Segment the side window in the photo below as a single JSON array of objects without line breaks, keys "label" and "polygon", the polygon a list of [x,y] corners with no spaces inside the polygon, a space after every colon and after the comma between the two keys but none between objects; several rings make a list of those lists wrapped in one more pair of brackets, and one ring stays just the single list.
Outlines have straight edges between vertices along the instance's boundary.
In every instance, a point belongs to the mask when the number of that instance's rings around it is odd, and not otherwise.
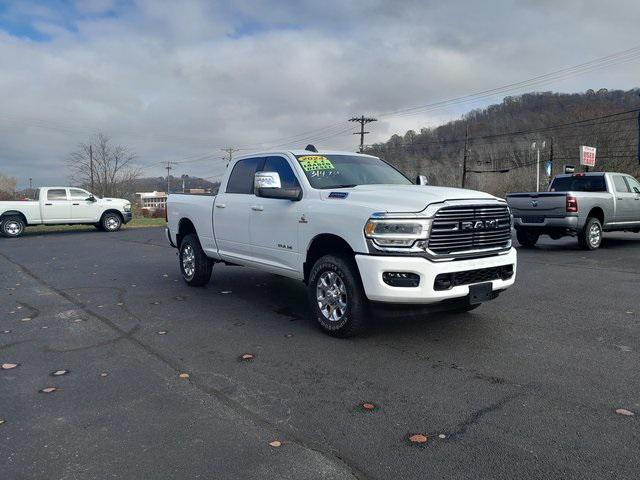
[{"label": "side window", "polygon": [[254,176],[261,163],[262,159],[257,157],[240,160],[234,166],[226,186],[226,193],[253,194]]},{"label": "side window", "polygon": [[278,156],[267,157],[262,171],[275,172],[279,174],[282,188],[292,188],[299,187],[299,183],[290,165],[286,159]]},{"label": "side window", "polygon": [[67,200],[66,190],[64,189],[51,189],[47,191],[47,200]]},{"label": "side window", "polygon": [[615,187],[616,191],[620,193],[628,193],[629,189],[626,182],[625,181],[624,177],[623,177],[619,175],[615,175],[613,176],[613,180]]},{"label": "side window", "polygon": [[635,178],[631,177],[625,177],[631,191],[635,193],[639,193],[640,195],[640,182],[638,182]]},{"label": "side window", "polygon": [[70,196],[71,200],[86,200],[90,195],[88,192],[80,189],[69,189]]}]

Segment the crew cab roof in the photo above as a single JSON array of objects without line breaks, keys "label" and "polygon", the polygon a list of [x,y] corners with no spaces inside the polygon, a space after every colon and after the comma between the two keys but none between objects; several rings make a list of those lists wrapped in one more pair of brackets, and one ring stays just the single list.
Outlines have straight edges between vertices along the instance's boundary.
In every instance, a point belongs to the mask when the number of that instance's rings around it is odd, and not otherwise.
[{"label": "crew cab roof", "polygon": [[310,155],[342,155],[361,156],[375,158],[374,156],[366,154],[346,151],[340,151],[322,150],[317,152],[300,149],[282,149],[278,150],[270,150],[260,151],[239,155],[234,157],[234,161],[244,158],[259,157],[274,155],[291,154],[295,156]]}]

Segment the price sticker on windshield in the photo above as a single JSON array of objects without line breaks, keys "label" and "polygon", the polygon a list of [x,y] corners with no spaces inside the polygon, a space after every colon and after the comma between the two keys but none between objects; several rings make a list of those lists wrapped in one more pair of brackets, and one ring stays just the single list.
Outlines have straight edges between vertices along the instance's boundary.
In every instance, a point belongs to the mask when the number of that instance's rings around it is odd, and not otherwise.
[{"label": "price sticker on windshield", "polygon": [[335,170],[335,167],[329,159],[323,156],[319,155],[310,155],[306,156],[297,157],[299,162],[305,172],[310,172],[330,170]]}]

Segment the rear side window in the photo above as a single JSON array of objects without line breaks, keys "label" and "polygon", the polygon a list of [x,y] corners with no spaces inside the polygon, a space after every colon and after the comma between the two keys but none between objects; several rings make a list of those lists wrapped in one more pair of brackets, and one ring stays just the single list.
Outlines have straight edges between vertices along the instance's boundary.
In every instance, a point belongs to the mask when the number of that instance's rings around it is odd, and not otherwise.
[{"label": "rear side window", "polygon": [[51,189],[47,191],[47,200],[67,200],[66,191],[65,189]]},{"label": "rear side window", "polygon": [[565,192],[569,191],[582,192],[606,192],[606,185],[604,175],[587,175],[589,176],[579,175],[581,176],[560,177],[556,177],[553,181],[550,187],[550,191],[555,192]]},{"label": "rear side window", "polygon": [[226,189],[226,193],[249,194],[253,194],[254,177],[263,159],[257,157],[240,160],[234,166],[229,178]]},{"label": "rear side window", "polygon": [[269,172],[275,172],[279,174],[282,188],[292,188],[299,187],[299,184],[289,163],[285,158],[277,156],[272,157],[267,157],[262,171]]},{"label": "rear side window", "polygon": [[622,193],[627,193],[630,191],[628,186],[623,176],[617,175],[612,176],[615,189],[616,191]]}]

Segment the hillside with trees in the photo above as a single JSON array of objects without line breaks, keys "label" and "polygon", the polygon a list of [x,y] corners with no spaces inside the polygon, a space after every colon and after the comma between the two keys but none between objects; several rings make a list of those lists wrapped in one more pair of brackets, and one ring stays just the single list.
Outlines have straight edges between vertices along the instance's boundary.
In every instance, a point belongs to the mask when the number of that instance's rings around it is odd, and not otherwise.
[{"label": "hillside with trees", "polygon": [[502,103],[466,113],[462,118],[434,128],[424,128],[417,132],[411,130],[402,135],[393,135],[387,142],[368,146],[366,152],[380,157],[395,165],[412,178],[419,174],[426,174],[433,185],[461,186],[466,145],[466,187],[502,195],[510,191],[534,190],[536,181],[536,150],[531,147],[534,141],[540,147],[544,141],[546,145],[540,149],[540,168],[541,190],[547,188],[548,180],[544,168],[545,161],[552,160],[552,176],[563,171],[564,165],[579,165],[579,146],[584,145],[597,147],[597,161],[595,170],[621,171],[639,177],[638,141],[640,98],[640,88],[627,91],[601,89],[597,91],[590,90],[584,93],[564,94],[547,92],[526,94],[505,98]]}]

